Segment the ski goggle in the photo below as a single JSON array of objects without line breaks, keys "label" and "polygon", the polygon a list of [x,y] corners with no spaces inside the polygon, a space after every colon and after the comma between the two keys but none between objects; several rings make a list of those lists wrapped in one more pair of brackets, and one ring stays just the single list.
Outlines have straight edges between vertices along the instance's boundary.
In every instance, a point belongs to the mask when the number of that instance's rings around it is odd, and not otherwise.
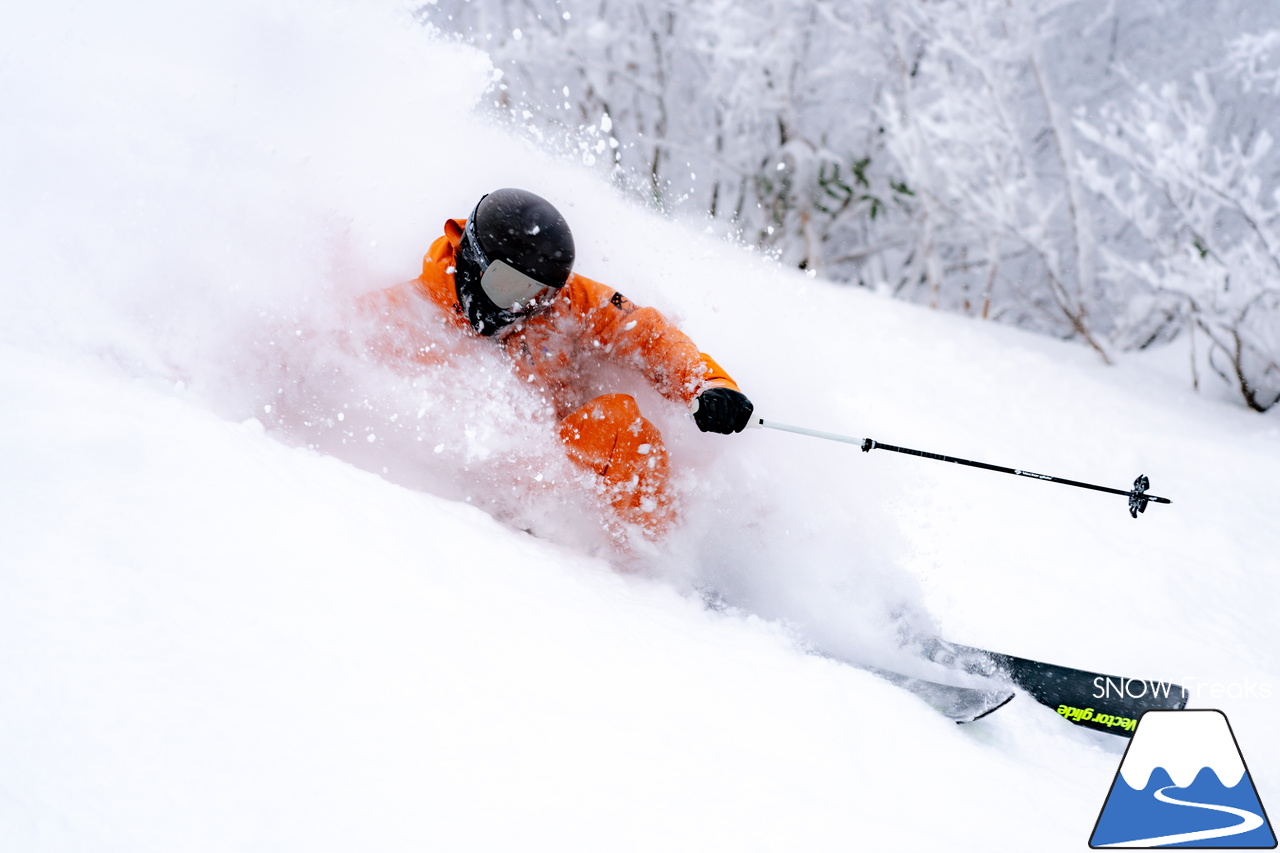
[{"label": "ski goggle", "polygon": [[543,299],[552,288],[515,269],[502,260],[490,262],[480,279],[481,287],[487,298],[498,308],[519,313],[527,311]]}]

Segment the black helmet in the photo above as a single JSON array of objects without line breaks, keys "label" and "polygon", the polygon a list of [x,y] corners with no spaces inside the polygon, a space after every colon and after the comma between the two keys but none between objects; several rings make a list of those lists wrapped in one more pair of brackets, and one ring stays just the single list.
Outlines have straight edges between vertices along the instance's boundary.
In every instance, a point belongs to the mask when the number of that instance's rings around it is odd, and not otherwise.
[{"label": "black helmet", "polygon": [[455,257],[455,287],[461,305],[476,332],[488,336],[544,308],[556,291],[567,283],[575,257],[573,238],[567,223],[554,206],[541,197],[523,190],[503,188],[483,196],[468,219]]}]

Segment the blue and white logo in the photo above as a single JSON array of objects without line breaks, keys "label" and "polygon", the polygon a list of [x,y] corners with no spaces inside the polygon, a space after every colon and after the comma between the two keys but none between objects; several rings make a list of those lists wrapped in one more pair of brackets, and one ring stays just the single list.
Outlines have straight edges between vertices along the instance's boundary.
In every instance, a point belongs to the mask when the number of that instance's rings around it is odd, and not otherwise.
[{"label": "blue and white logo", "polygon": [[1276,840],[1225,714],[1215,710],[1149,711],[1143,715],[1124,756],[1090,840],[1091,848],[1217,847],[1267,849],[1277,847]]}]

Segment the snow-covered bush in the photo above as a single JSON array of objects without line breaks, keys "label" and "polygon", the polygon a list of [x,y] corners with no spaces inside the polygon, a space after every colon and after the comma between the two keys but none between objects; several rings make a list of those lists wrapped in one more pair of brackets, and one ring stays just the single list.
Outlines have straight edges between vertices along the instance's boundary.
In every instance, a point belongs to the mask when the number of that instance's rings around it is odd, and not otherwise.
[{"label": "snow-covered bush", "polygon": [[1128,236],[1102,252],[1112,286],[1126,295],[1115,333],[1116,344],[1131,349],[1185,337],[1191,347],[1193,379],[1198,384],[1201,358],[1236,390],[1249,407],[1263,412],[1280,401],[1280,194],[1277,171],[1280,166],[1270,132],[1253,122],[1237,127],[1222,118],[1223,108],[1214,88],[1225,88],[1236,104],[1248,103],[1248,86],[1257,79],[1243,72],[1280,34],[1236,43],[1235,60],[1222,66],[1224,80],[1197,73],[1191,86],[1135,84],[1127,97],[1103,108],[1096,117],[1080,117],[1076,127],[1100,151],[1083,172],[1089,188],[1108,201]]},{"label": "snow-covered bush", "polygon": [[901,69],[882,104],[886,147],[915,193],[910,220],[912,253],[904,260],[897,290],[930,303],[1086,341],[1106,358],[1095,327],[1106,313],[1098,298],[1092,221],[1076,167],[1074,133],[1044,55],[1045,43],[1060,37],[1058,12],[1077,3],[1057,0],[1011,4],[1001,0],[942,0],[925,5],[897,4],[885,18],[892,66]]}]

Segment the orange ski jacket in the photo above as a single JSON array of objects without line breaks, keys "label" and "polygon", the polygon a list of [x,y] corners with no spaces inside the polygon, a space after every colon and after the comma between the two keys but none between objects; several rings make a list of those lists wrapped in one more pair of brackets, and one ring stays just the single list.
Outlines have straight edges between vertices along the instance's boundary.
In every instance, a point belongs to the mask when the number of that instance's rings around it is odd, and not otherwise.
[{"label": "orange ski jacket", "polygon": [[[590,385],[594,364],[611,364],[638,370],[663,397],[687,404],[708,387],[727,387],[739,391],[735,382],[710,356],[700,352],[692,341],[654,308],[637,306],[608,286],[574,273],[544,311],[501,332],[494,338],[505,350],[519,375],[543,386],[562,419],[593,397]],[[402,312],[417,294],[437,306],[460,330],[474,334],[457,297],[453,273],[455,253],[467,221],[453,218],[445,223],[445,234],[434,241],[424,259],[420,277],[383,291],[378,301],[388,321],[397,325],[402,342],[407,331],[411,334],[409,345],[396,347],[403,354],[428,362],[432,361],[428,328],[406,329]]]}]

